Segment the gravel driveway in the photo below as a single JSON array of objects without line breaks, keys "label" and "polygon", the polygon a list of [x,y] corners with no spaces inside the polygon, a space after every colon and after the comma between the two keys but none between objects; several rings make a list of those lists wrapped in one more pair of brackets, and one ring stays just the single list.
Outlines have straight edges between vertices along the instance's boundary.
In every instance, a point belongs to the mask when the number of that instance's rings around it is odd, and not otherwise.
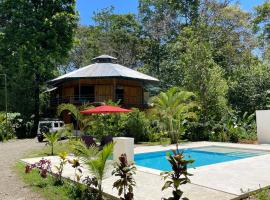
[{"label": "gravel driveway", "polygon": [[44,143],[38,143],[36,139],[26,139],[22,140],[14,140],[3,143],[0,142],[0,200],[38,200],[43,199],[39,195],[32,192],[30,188],[24,184],[22,180],[13,172],[13,168],[17,161],[21,158],[26,156],[27,152],[44,147]]}]

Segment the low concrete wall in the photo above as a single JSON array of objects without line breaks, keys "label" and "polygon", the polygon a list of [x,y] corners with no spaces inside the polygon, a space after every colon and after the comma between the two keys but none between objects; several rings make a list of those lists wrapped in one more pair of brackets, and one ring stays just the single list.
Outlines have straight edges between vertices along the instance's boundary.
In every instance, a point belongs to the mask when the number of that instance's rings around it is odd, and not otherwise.
[{"label": "low concrete wall", "polygon": [[261,144],[270,144],[270,110],[257,110],[256,113],[256,118],[257,130],[258,142]]}]

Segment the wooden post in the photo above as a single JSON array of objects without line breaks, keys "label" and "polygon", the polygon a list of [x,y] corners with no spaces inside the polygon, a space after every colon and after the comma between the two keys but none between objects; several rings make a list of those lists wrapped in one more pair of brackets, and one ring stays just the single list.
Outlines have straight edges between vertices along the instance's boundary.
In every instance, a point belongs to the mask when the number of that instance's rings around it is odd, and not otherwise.
[{"label": "wooden post", "polygon": [[81,90],[80,77],[79,80],[79,104],[81,101]]},{"label": "wooden post", "polygon": [[113,101],[116,102],[116,81],[114,77],[113,80]]}]

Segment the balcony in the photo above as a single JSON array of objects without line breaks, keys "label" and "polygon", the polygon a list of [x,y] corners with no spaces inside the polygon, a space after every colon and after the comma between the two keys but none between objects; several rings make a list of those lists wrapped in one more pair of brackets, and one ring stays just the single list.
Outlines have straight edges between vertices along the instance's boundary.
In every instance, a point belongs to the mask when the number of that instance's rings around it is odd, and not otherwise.
[{"label": "balcony", "polygon": [[[91,103],[99,103],[107,101],[112,99],[112,96],[108,95],[101,95],[97,96],[91,95],[87,95],[83,96],[64,96],[56,98],[51,98],[50,101],[50,106],[54,108],[63,103],[70,103],[76,105],[81,105]],[[125,107],[132,108],[130,107],[146,108],[147,106],[142,103],[142,101],[141,97],[136,96],[123,98],[125,97],[121,96],[118,96],[117,94],[116,98],[116,102],[120,100],[119,104]]]}]

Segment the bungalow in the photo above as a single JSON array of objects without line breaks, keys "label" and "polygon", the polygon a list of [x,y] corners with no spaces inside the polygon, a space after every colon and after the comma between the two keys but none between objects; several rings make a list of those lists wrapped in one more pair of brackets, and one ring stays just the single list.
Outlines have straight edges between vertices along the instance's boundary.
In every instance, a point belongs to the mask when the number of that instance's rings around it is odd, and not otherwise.
[{"label": "bungalow", "polygon": [[149,95],[149,87],[157,84],[159,80],[155,78],[131,69],[116,63],[116,58],[106,55],[102,55],[92,59],[93,64],[81,68],[74,71],[58,77],[52,80],[48,81],[50,97],[50,107],[55,108],[62,103],[71,103],[77,105],[81,105],[87,103],[101,103],[110,100],[115,102],[119,101],[121,106],[128,108],[132,107],[143,108],[147,106]]}]

